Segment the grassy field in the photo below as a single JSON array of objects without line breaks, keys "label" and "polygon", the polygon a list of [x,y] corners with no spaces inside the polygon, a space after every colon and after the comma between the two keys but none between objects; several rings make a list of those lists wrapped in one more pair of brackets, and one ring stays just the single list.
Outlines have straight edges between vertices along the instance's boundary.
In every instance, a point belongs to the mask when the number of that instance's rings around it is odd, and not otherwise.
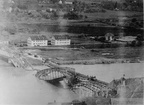
[{"label": "grassy field", "polygon": [[98,19],[105,18],[103,19],[112,18],[122,18],[126,17],[131,18],[135,15],[139,15],[140,18],[143,19],[143,13],[141,12],[125,11],[114,11],[106,10],[108,11],[101,13],[103,12],[89,13],[84,13],[85,16],[86,14],[89,18],[90,19]]},{"label": "grassy field", "polygon": [[135,62],[139,60],[144,60],[143,53],[142,53],[144,49],[144,47],[135,48],[125,47],[122,47],[118,48],[105,48],[101,49],[95,48],[95,50],[93,51],[90,49],[66,49],[62,50],[58,49],[51,49],[39,51],[37,53],[44,56],[44,57],[48,58],[52,58],[60,60],[65,60],[63,61],[67,60],[69,61],[76,60],[92,60],[101,58],[114,59],[126,59],[132,61],[130,62]]}]

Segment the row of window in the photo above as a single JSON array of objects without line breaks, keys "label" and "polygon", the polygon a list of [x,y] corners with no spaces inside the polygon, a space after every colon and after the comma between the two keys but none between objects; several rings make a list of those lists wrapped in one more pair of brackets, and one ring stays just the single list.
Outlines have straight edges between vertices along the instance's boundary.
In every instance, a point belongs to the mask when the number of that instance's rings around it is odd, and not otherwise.
[{"label": "row of window", "polygon": [[44,45],[48,43],[46,43],[33,43],[33,45]]},{"label": "row of window", "polygon": [[66,43],[64,44],[68,43],[67,44],[71,42],[55,42],[58,44],[63,44]]},{"label": "row of window", "polygon": [[70,40],[60,40],[56,41],[58,40],[49,41],[45,40],[43,41],[39,40],[41,41],[37,40],[39,41],[29,41],[27,42],[34,43],[42,43],[53,42],[53,41],[56,42],[70,42]]},{"label": "row of window", "polygon": [[47,40],[26,40],[29,42],[47,42]]},{"label": "row of window", "polygon": [[[55,42],[51,42],[51,44],[60,45],[69,45],[70,43],[70,41],[53,41]],[[46,42],[42,42],[44,43],[40,42],[42,43],[32,42],[33,43],[29,42],[28,41],[28,45],[31,45],[35,46],[39,45],[40,46],[49,44]]]}]

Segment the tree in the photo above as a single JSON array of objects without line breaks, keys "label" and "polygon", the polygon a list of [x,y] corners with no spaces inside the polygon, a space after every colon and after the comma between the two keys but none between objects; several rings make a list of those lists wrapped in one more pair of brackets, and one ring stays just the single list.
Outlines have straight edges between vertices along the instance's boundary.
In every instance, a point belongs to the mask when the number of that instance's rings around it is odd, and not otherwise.
[{"label": "tree", "polygon": [[114,8],[117,8],[118,3],[116,2],[114,6]]},{"label": "tree", "polygon": [[131,21],[132,23],[136,23],[137,21],[136,17],[135,19],[134,17]]},{"label": "tree", "polygon": [[111,10],[115,9],[115,2],[111,1],[106,1],[104,2],[103,3],[103,8]]},{"label": "tree", "polygon": [[136,40],[141,41],[143,41],[144,40],[143,35],[139,34],[138,33]]},{"label": "tree", "polygon": [[59,0],[50,0],[50,2],[54,4],[59,2]]},{"label": "tree", "polygon": [[84,101],[80,104],[83,105],[87,105],[85,101]]},{"label": "tree", "polygon": [[135,40],[131,42],[131,46],[134,47],[136,46],[136,40]]},{"label": "tree", "polygon": [[69,12],[63,16],[64,18],[69,19],[78,19],[83,17],[74,12]]}]

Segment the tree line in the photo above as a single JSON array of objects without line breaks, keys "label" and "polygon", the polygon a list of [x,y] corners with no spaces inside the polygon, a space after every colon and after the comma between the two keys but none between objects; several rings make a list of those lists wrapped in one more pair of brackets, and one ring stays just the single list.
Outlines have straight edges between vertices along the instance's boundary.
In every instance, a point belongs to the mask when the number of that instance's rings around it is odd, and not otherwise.
[{"label": "tree line", "polygon": [[106,9],[113,10],[119,10],[134,11],[141,11],[142,13],[143,9],[143,1],[141,0],[123,0],[123,2],[113,1],[103,1],[102,3],[102,7]]}]

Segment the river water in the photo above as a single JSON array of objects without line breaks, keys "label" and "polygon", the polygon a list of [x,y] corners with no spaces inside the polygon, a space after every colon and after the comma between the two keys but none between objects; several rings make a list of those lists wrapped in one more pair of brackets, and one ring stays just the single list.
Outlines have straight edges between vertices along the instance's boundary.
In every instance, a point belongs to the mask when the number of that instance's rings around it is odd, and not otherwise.
[{"label": "river water", "polygon": [[55,99],[57,103],[58,102],[69,102],[73,100],[73,99],[77,99],[78,97],[74,92],[70,91],[59,86],[55,86],[45,82],[36,78],[34,74],[37,72],[33,71],[26,71],[22,69],[18,68],[14,68],[8,65],[7,67],[7,65],[4,67],[0,67],[0,105],[46,105],[50,102],[54,102]]},{"label": "river water", "polygon": [[[79,95],[65,88],[63,88],[60,86],[55,86],[38,79],[33,75],[37,72],[33,71],[28,71],[18,68],[14,68],[7,64],[3,63],[3,65],[1,62],[0,73],[0,104],[3,105],[45,105],[50,102],[54,102],[54,100],[57,102],[69,102],[75,99],[79,99],[80,97]],[[84,74],[89,75],[96,76],[98,80],[99,79],[108,82],[115,78],[116,79],[122,77],[123,74],[127,75],[126,76],[126,78],[131,77],[139,77],[143,76],[143,71],[144,65],[141,63],[137,63],[133,64],[120,64],[100,65],[102,64],[96,65],[90,65],[92,66],[86,65],[64,65],[67,66],[72,67],[76,69],[76,71]]]},{"label": "river water", "polygon": [[120,79],[123,75],[124,73],[125,75],[125,77],[128,78],[143,77],[144,75],[143,76],[144,72],[144,64],[142,63],[125,63],[121,64],[117,63],[115,64],[104,64],[88,65],[67,65],[67,67],[70,67],[75,68],[76,72],[79,72],[85,74],[85,75],[96,76],[97,79],[104,81],[109,83],[110,82],[114,79]]}]

